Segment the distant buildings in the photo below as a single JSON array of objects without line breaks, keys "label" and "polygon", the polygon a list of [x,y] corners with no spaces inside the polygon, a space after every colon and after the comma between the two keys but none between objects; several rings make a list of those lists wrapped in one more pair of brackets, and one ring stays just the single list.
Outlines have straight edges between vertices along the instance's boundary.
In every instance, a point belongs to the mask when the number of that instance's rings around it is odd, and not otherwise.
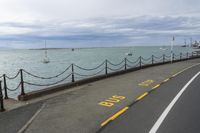
[{"label": "distant buildings", "polygon": [[190,47],[198,49],[200,49],[200,41],[198,42],[199,41],[194,41],[194,44],[191,40],[191,43],[189,44],[186,43],[186,40],[184,45],[181,46],[184,47]]},{"label": "distant buildings", "polygon": [[191,43],[191,47],[196,48],[200,48],[200,41],[198,42],[199,41],[195,41],[192,45]]}]

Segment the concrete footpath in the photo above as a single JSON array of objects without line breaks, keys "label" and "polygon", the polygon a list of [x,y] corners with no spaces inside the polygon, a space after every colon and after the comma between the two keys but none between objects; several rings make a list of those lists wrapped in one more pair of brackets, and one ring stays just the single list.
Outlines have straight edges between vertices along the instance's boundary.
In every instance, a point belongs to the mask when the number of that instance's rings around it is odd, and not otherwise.
[{"label": "concrete footpath", "polygon": [[[109,78],[98,81],[63,91],[51,95],[38,98],[27,102],[30,104],[22,107],[0,114],[0,123],[4,123],[0,125],[0,132],[7,133],[9,128],[14,132],[18,131],[28,133],[92,133],[96,132],[100,129],[103,122],[108,118],[121,109],[128,105],[132,103],[142,94],[163,81],[168,78],[180,71],[197,64],[200,63],[200,59],[191,60],[175,63],[152,67]],[[20,114],[22,115],[16,118],[9,115],[9,113],[15,116],[15,114]],[[13,127],[9,125],[17,125]],[[25,125],[25,121],[27,122]]]}]

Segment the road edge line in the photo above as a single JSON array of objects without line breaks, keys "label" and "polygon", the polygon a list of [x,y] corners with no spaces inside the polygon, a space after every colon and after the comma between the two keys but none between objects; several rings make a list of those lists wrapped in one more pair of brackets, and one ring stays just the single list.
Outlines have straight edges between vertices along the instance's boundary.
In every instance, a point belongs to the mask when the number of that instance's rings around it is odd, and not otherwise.
[{"label": "road edge line", "polygon": [[184,86],[173,99],[170,103],[165,109],[161,115],[159,117],[149,132],[150,133],[156,133],[158,130],[160,126],[163,122],[169,113],[172,108],[176,103],[179,99],[190,84],[200,75],[200,71],[194,75]]}]

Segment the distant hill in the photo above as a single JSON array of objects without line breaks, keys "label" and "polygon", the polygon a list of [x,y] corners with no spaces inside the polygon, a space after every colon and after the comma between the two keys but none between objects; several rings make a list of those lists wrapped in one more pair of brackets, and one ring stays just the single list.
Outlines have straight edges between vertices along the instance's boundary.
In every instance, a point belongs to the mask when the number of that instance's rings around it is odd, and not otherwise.
[{"label": "distant hill", "polygon": [[31,50],[47,50],[45,49],[50,50],[65,49],[72,49],[70,48],[36,48],[32,49],[28,49]]}]

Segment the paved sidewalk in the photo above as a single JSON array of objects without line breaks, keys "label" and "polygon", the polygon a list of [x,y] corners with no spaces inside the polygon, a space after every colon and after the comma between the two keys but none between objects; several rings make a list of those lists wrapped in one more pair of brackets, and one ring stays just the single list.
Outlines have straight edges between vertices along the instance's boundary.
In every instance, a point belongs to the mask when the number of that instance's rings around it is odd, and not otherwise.
[{"label": "paved sidewalk", "polygon": [[42,104],[41,102],[39,102],[29,105],[21,107],[17,109],[12,110],[7,112],[0,113],[0,133],[15,133],[19,131],[27,122],[28,121],[29,121],[36,111],[40,108]]},{"label": "paved sidewalk", "polygon": [[[159,66],[152,67],[121,75],[105,79],[91,83],[81,86],[65,91],[59,92],[57,96],[44,101],[44,106],[40,113],[36,117],[25,131],[27,133],[94,133],[101,127],[101,123],[116,112],[127,105],[133,102],[140,95],[146,91],[150,90],[151,88],[167,78],[180,71],[186,68],[195,64],[200,63],[200,59],[195,59],[193,60],[185,61],[172,64],[168,64]],[[41,100],[42,98],[38,98]]]}]

